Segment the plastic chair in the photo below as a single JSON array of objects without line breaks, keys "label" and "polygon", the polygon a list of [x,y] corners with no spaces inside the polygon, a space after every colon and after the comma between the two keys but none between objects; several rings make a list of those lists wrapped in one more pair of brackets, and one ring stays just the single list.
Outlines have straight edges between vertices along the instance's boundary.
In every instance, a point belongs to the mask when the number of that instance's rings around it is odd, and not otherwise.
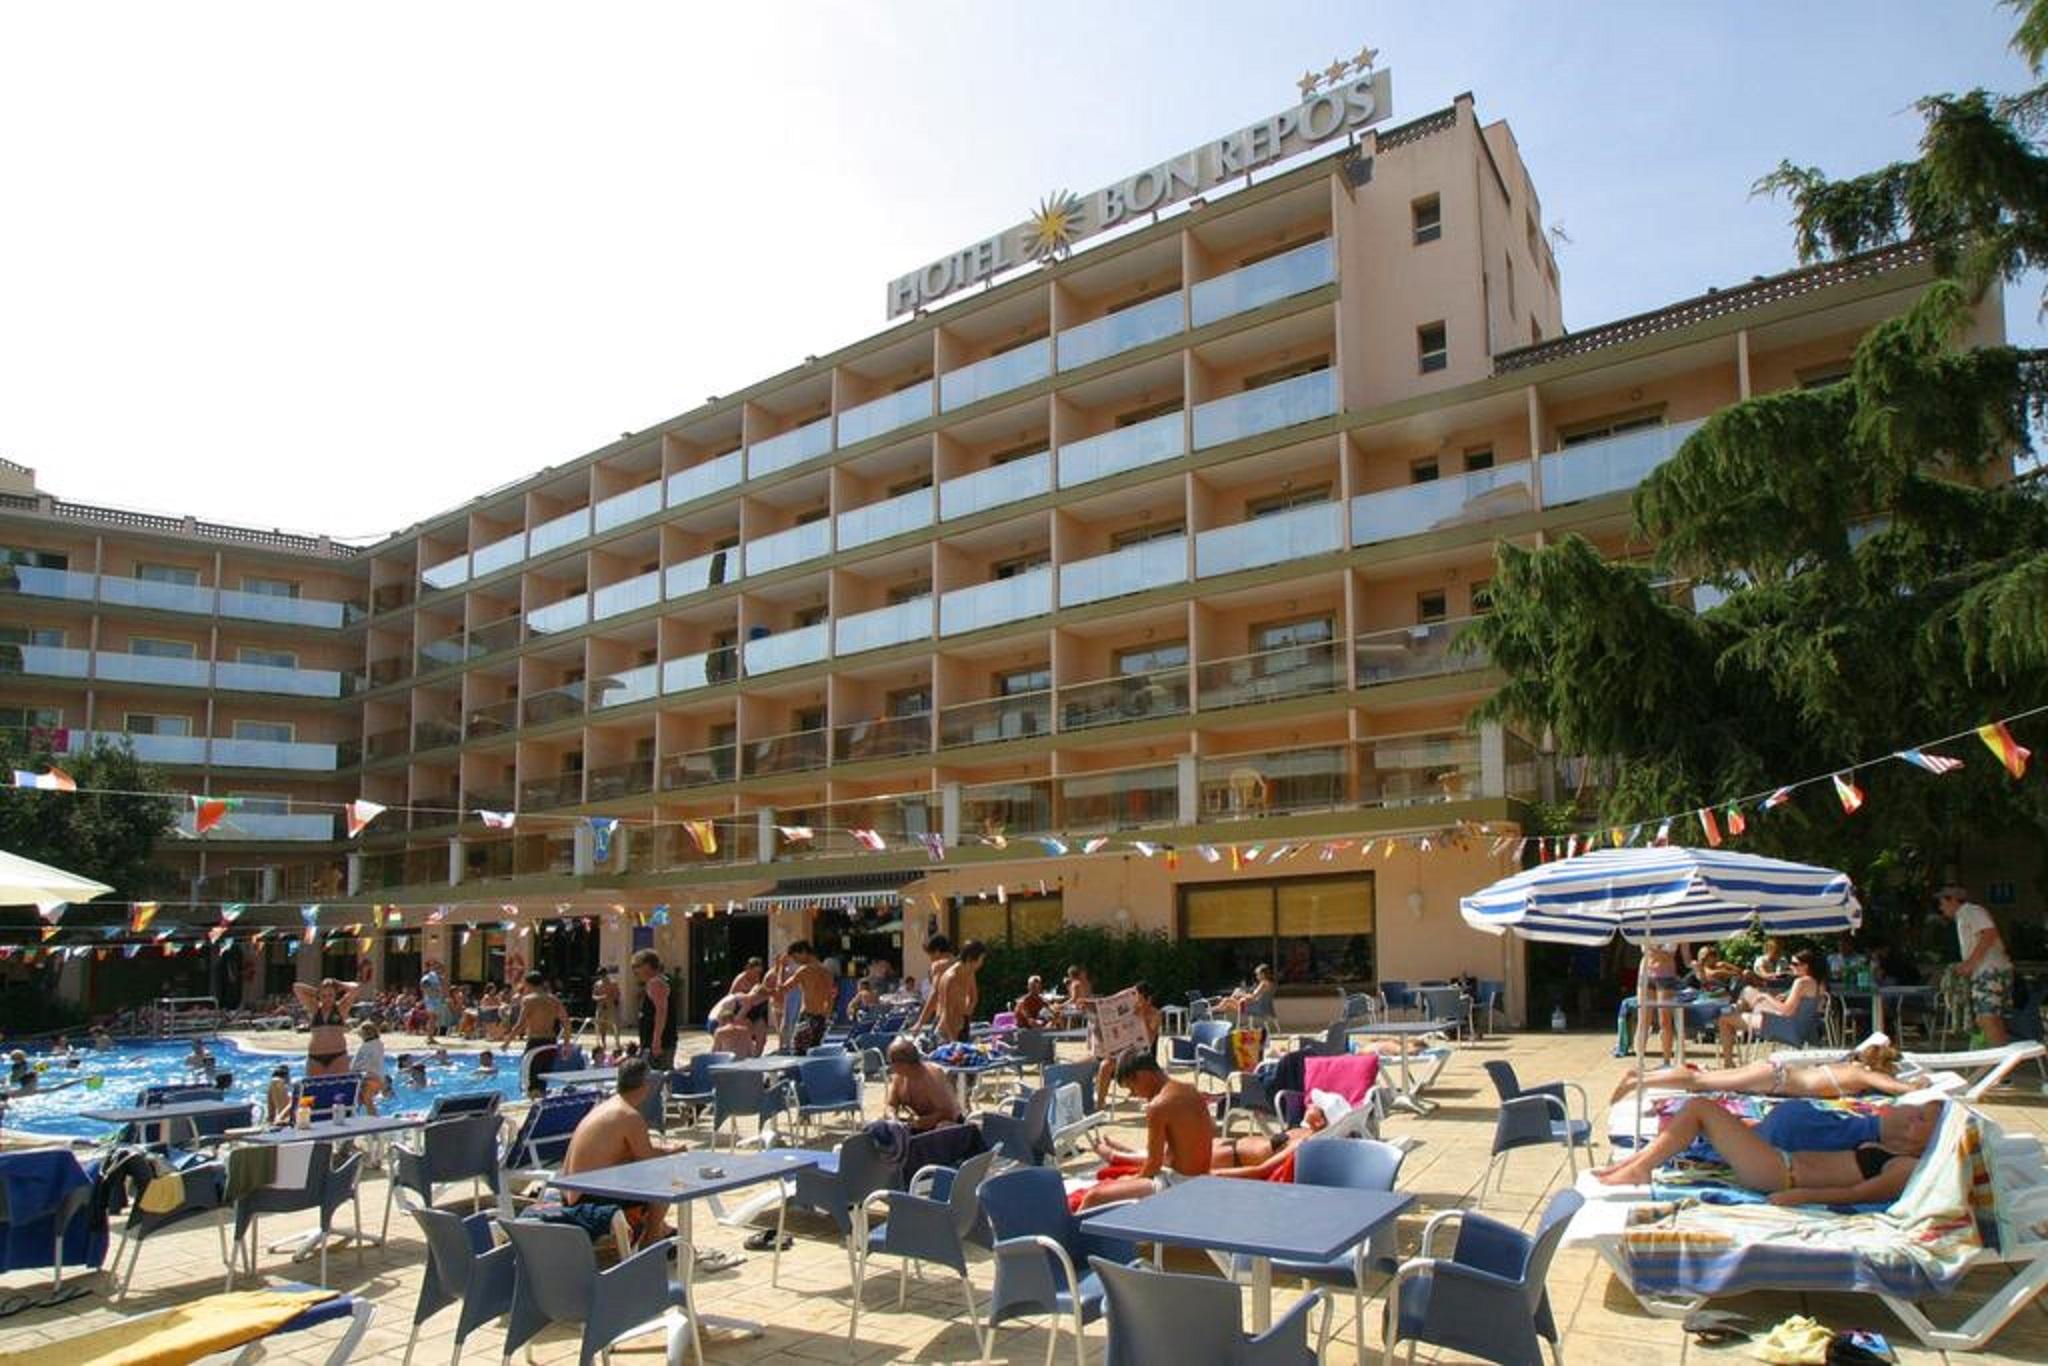
[{"label": "plastic chair", "polygon": [[[875,1193],[901,1186],[900,1169],[882,1159],[872,1136],[860,1131],[844,1139],[837,1147],[831,1171],[814,1165],[796,1169],[787,1205],[817,1211],[831,1218],[845,1240],[850,1276],[858,1277],[855,1212]],[[770,1283],[779,1283],[779,1243],[776,1262]]]},{"label": "plastic chair", "polygon": [[798,1121],[806,1126],[829,1115],[850,1113],[858,1124],[865,1118],[861,1079],[858,1074],[859,1057],[843,1050],[834,1051],[830,1056],[817,1056],[813,1054],[801,1063],[797,1075]]},{"label": "plastic chair", "polygon": [[[0,1244],[12,1244],[15,1238],[30,1239],[36,1226],[47,1223],[53,1273],[50,1286],[54,1292],[62,1288],[65,1242],[72,1223],[87,1207],[93,1195],[93,1184],[68,1152],[56,1151],[10,1153],[0,1159],[8,1178],[27,1168],[42,1167],[43,1179],[25,1179],[17,1186],[13,1179],[0,1179]],[[35,1207],[16,1207],[9,1196],[10,1189],[39,1189],[46,1199]],[[60,1181],[77,1183],[59,1192]],[[30,1266],[25,1260],[14,1263],[14,1269]]]},{"label": "plastic chair", "polygon": [[1054,1145],[1051,1118],[1055,1093],[1049,1085],[1041,1085],[1019,1102],[1015,1112],[989,1111],[975,1117],[989,1146],[1010,1160],[1028,1166],[1041,1164],[1053,1155]]},{"label": "plastic chair", "polygon": [[[1398,1146],[1369,1139],[1331,1139],[1319,1137],[1301,1144],[1295,1151],[1294,1184],[1371,1191],[1393,1191],[1407,1150]],[[1311,1281],[1351,1287],[1353,1293],[1356,1340],[1362,1347],[1366,1276],[1370,1273],[1394,1274],[1399,1264],[1396,1229],[1390,1222],[1375,1231],[1367,1241],[1324,1262],[1274,1262],[1273,1271]],[[1327,1350],[1331,1324],[1327,1314],[1318,1338],[1317,1356]]]},{"label": "plastic chair", "polygon": [[[1053,1117],[1050,1123],[1051,1139],[1055,1156],[1065,1155],[1073,1151],[1081,1139],[1108,1122],[1108,1114],[1101,1108],[1095,1089],[1098,1065],[1094,1060],[1052,1065],[1045,1068],[1043,1089],[1052,1094]],[[1079,1118],[1060,1124],[1057,1114],[1057,1093],[1067,1085],[1077,1086],[1082,1100],[1082,1111]]]},{"label": "plastic chair", "polygon": [[392,1165],[388,1182],[382,1233],[388,1235],[391,1200],[400,1189],[415,1195],[422,1207],[433,1208],[436,1186],[470,1181],[473,1201],[479,1197],[481,1185],[496,1183],[501,1118],[495,1113],[483,1112],[463,1115],[424,1126],[418,1149],[394,1142],[389,1149]]},{"label": "plastic chair", "polygon": [[[952,1176],[945,1200],[899,1191],[878,1191],[869,1196],[855,1212],[855,1242],[858,1249],[853,1282],[849,1341],[856,1339],[869,1257],[879,1255],[901,1258],[898,1310],[905,1306],[912,1262],[929,1262],[951,1269],[960,1279],[978,1348],[983,1341],[973,1286],[967,1272],[967,1246],[980,1217],[979,1190],[997,1154],[987,1151],[963,1162]],[[869,1210],[878,1204],[886,1210],[888,1220],[878,1229],[869,1230]]]},{"label": "plastic chair", "polygon": [[711,1080],[711,1069],[734,1061],[734,1055],[728,1052],[707,1052],[691,1056],[685,1069],[671,1075],[668,1099],[672,1106],[689,1109],[692,1124],[701,1110],[712,1103],[714,1096]]},{"label": "plastic chair", "polygon": [[497,1195],[500,1216],[509,1218],[513,1211],[514,1188],[524,1182],[550,1179],[563,1159],[576,1126],[603,1098],[598,1092],[573,1090],[546,1095],[531,1103],[519,1127],[501,1153],[491,1183]]},{"label": "plastic chair", "polygon": [[1137,1260],[1135,1245],[1089,1233],[1086,1220],[1068,1211],[1063,1177],[1056,1168],[1034,1167],[1004,1173],[983,1181],[978,1194],[993,1231],[994,1277],[981,1360],[988,1361],[998,1325],[1013,1318],[1042,1314],[1070,1318],[1078,1366],[1086,1366],[1085,1325],[1104,1314],[1104,1285],[1090,1258],[1129,1264]]},{"label": "plastic chair", "polygon": [[1825,1022],[1826,993],[1803,1000],[1791,1015],[1762,1014],[1752,1041],[1757,1044],[1775,1044],[1788,1047],[1803,1048],[1818,1046],[1822,1041]]},{"label": "plastic chair", "polygon": [[[116,1278],[115,1300],[124,1299],[138,1264],[143,1244],[157,1234],[184,1226],[198,1218],[211,1215],[216,1226],[223,1264],[229,1264],[230,1255],[226,1231],[228,1208],[224,1201],[226,1170],[221,1162],[209,1162],[182,1169],[178,1174],[182,1189],[180,1204],[170,1210],[154,1213],[144,1211],[139,1200],[132,1204],[109,1265]],[[119,1270],[124,1252],[129,1259],[125,1274]]]},{"label": "plastic chair", "polygon": [[437,1096],[427,1112],[426,1123],[432,1125],[441,1121],[467,1115],[485,1114],[496,1115],[500,1113],[502,1094],[495,1091],[484,1091]]},{"label": "plastic chair", "polygon": [[[354,1231],[359,1259],[363,1240],[358,1185],[363,1156],[355,1152],[336,1165],[331,1143],[319,1142],[306,1145],[279,1145],[279,1162],[288,1148],[302,1146],[309,1148],[305,1183],[296,1187],[265,1186],[246,1192],[234,1202],[234,1246],[243,1251],[248,1275],[255,1277],[257,1250],[260,1245],[259,1220],[262,1215],[313,1211],[318,1215],[319,1261],[319,1285],[327,1285],[328,1255],[334,1215],[343,1204],[354,1204]],[[229,1261],[224,1289],[232,1289],[235,1273],[233,1260]]]},{"label": "plastic chair", "polygon": [[1496,1015],[1506,1011],[1505,982],[1498,980],[1481,980],[1478,984],[1478,990],[1474,1010],[1485,1010],[1485,1032],[1490,1035],[1495,1032]]},{"label": "plastic chair", "polygon": [[1319,1290],[1304,1296],[1264,1333],[1248,1336],[1243,1329],[1242,1288],[1218,1282],[1213,1276],[1172,1273],[1090,1257],[1091,1274],[1098,1278],[1106,1295],[1108,1326],[1107,1366],[1149,1366],[1164,1361],[1199,1366],[1314,1366],[1320,1355],[1307,1347],[1308,1318],[1321,1305],[1327,1322],[1329,1305]]},{"label": "plastic chair", "polygon": [[[1390,1361],[1397,1342],[1426,1343],[1496,1362],[1541,1366],[1540,1340],[1550,1343],[1553,1359],[1561,1366],[1558,1333],[1545,1286],[1549,1265],[1570,1221],[1585,1199],[1568,1189],[1553,1196],[1533,1236],[1473,1211],[1449,1210],[1432,1218],[1423,1231],[1419,1256],[1402,1264],[1386,1291],[1385,1350]],[[1432,1250],[1438,1230],[1455,1221],[1458,1225],[1456,1241],[1449,1258],[1435,1257]]]},{"label": "plastic chair", "polygon": [[1461,1036],[1469,1035],[1472,1002],[1457,985],[1418,987],[1416,994],[1420,1001],[1424,1016],[1429,1019],[1450,1021],[1455,1023]]},{"label": "plastic chair", "polygon": [[450,1366],[460,1362],[465,1340],[476,1328],[504,1316],[511,1308],[515,1276],[513,1247],[494,1242],[492,1217],[486,1212],[460,1218],[450,1212],[413,1207],[408,1210],[419,1223],[428,1249],[428,1266],[422,1277],[411,1330],[400,1366],[408,1366],[423,1323],[453,1303],[461,1306],[453,1338],[454,1349]]},{"label": "plastic chair", "polygon": [[304,1100],[311,1100],[311,1121],[319,1122],[335,1118],[338,1110],[344,1108],[352,1113],[359,1105],[364,1077],[359,1073],[345,1073],[318,1077],[303,1078],[293,1084],[291,1094],[291,1108],[295,1115]]},{"label": "plastic chair", "polygon": [[667,1329],[666,1359],[670,1366],[681,1362],[686,1338],[699,1365],[703,1359],[695,1315],[690,1309],[686,1287],[669,1279],[669,1257],[676,1240],[664,1238],[603,1272],[598,1271],[590,1239],[578,1228],[515,1219],[502,1224],[514,1253],[516,1272],[503,1353],[505,1359],[552,1323],[581,1323],[584,1329],[577,1359],[584,1366],[619,1342],[661,1324]]},{"label": "plastic chair", "polygon": [[1196,1070],[1198,1081],[1200,1073],[1199,1066],[1203,1049],[1215,1050],[1226,1039],[1233,1025],[1227,1020],[1206,1019],[1191,1023],[1188,1035],[1168,1038],[1167,1070]]},{"label": "plastic chair", "polygon": [[1415,994],[1406,981],[1394,979],[1379,982],[1379,990],[1384,1012],[1389,1015],[1396,1011],[1411,1011],[1416,1009],[1418,1004]]},{"label": "plastic chair", "polygon": [[1313,1056],[1340,1056],[1350,1052],[1349,1027],[1345,1020],[1339,1020],[1328,1027],[1321,1036],[1303,1040],[1301,1047],[1305,1054]]},{"label": "plastic chair", "polygon": [[[236,1127],[238,1122],[233,1116],[224,1115],[200,1120],[184,1118],[143,1125],[136,1124],[124,1126],[115,1138],[116,1145],[144,1145],[152,1148],[173,1147],[188,1143],[201,1136],[218,1136],[228,1127]],[[135,1104],[139,1107],[149,1108],[189,1101],[220,1101],[225,1099],[225,1091],[211,1085],[191,1083],[168,1083],[148,1086],[139,1091]],[[151,1131],[156,1137],[145,1140],[143,1129]]]},{"label": "plastic chair", "polygon": [[[1592,1147],[1592,1130],[1586,1093],[1578,1083],[1563,1081],[1523,1087],[1510,1063],[1497,1058],[1483,1063],[1500,1100],[1489,1164],[1478,1189],[1483,1192],[1497,1165],[1504,1183],[1506,1154],[1517,1148],[1554,1143],[1565,1145],[1572,1178],[1576,1181],[1576,1151],[1579,1146]],[[1579,1098],[1579,1118],[1573,1118],[1565,1096],[1574,1091]]]},{"label": "plastic chair", "polygon": [[1012,1044],[1013,1055],[1022,1068],[1036,1067],[1042,1070],[1056,1061],[1056,1043],[1044,1030],[1027,1030],[1016,1031]]},{"label": "plastic chair", "polygon": [[734,1147],[739,1145],[737,1121],[745,1116],[757,1119],[757,1141],[766,1142],[768,1122],[782,1113],[790,1103],[790,1088],[785,1082],[765,1086],[760,1074],[753,1072],[712,1071],[711,1076],[713,1096],[712,1147],[717,1149],[720,1136],[729,1122],[733,1124]]}]

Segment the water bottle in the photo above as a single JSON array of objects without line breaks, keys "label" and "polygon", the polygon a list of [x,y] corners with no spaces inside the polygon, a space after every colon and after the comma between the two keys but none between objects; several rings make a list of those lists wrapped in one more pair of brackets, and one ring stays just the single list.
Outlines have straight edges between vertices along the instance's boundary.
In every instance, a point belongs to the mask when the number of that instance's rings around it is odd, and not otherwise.
[{"label": "water bottle", "polygon": [[1553,1032],[1560,1033],[1566,1032],[1568,1028],[1568,1021],[1561,1004],[1554,1006],[1550,1020],[1550,1027]]}]

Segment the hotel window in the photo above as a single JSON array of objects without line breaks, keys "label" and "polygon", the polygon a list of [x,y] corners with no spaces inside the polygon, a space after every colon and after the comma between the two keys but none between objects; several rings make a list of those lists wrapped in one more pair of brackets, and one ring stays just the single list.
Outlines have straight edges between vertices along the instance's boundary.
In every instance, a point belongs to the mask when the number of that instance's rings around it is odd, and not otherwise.
[{"label": "hotel window", "polygon": [[300,586],[296,581],[262,576],[244,575],[241,580],[241,591],[251,594],[295,599],[300,596]]},{"label": "hotel window", "polygon": [[1323,371],[1329,369],[1329,356],[1319,355],[1311,358],[1247,375],[1242,384],[1242,389],[1247,392],[1276,384],[1305,375]]},{"label": "hotel window", "polygon": [[291,669],[299,667],[296,652],[271,648],[244,646],[237,650],[237,660],[241,663]]},{"label": "hotel window", "polygon": [[828,619],[828,607],[822,604],[797,610],[793,616],[793,629],[800,629],[822,623]]},{"label": "hotel window", "polygon": [[233,739],[289,743],[295,740],[295,724],[287,722],[252,720],[235,720],[232,724],[231,731]]},{"label": "hotel window", "polygon": [[1411,201],[1411,216],[1414,244],[1420,245],[1440,239],[1442,230],[1440,198],[1433,194]]},{"label": "hotel window", "polygon": [[1043,453],[1046,449],[1046,442],[1042,441],[1029,442],[994,453],[989,458],[989,468],[997,467]]},{"label": "hotel window", "polygon": [[932,487],[933,480],[931,474],[927,473],[887,487],[886,496],[892,498]]},{"label": "hotel window", "polygon": [[1410,462],[1409,472],[1411,484],[1419,484],[1437,481],[1440,476],[1440,465],[1438,459],[1434,456]]},{"label": "hotel window", "polygon": [[1248,500],[1246,504],[1246,520],[1254,520],[1309,506],[1324,504],[1330,502],[1330,485],[1326,483],[1293,490],[1289,490]]},{"label": "hotel window", "polygon": [[923,716],[931,712],[929,685],[920,684],[886,693],[884,703],[885,715],[891,718],[906,718]]},{"label": "hotel window", "polygon": [[1250,633],[1251,649],[1255,654],[1289,650],[1304,651],[1315,646],[1325,644],[1333,639],[1333,617],[1324,615],[1277,623],[1270,623],[1253,627]]},{"label": "hotel window", "polygon": [[821,706],[796,708],[792,712],[792,729],[801,732],[823,730],[826,724],[826,709]]},{"label": "hotel window", "polygon": [[1630,432],[1655,428],[1666,425],[1661,409],[1613,416],[1576,424],[1559,430],[1561,446],[1568,447],[1607,439]]},{"label": "hotel window", "polygon": [[1060,895],[1044,896],[1011,896],[1004,900],[955,899],[953,907],[953,939],[956,944],[976,938],[991,947],[1018,947],[1043,940],[1058,932],[1065,923]]},{"label": "hotel window", "polygon": [[1178,399],[1171,399],[1162,402],[1131,410],[1117,416],[1112,425],[1116,428],[1128,427],[1182,410],[1182,402]]},{"label": "hotel window", "polygon": [[124,715],[123,729],[130,734],[170,736],[191,736],[192,724],[189,716],[131,712]]},{"label": "hotel window", "polygon": [[1417,329],[1417,347],[1419,371],[1425,374],[1444,370],[1448,365],[1446,324],[1440,321],[1423,325]]},{"label": "hotel window", "polygon": [[189,586],[197,585],[199,581],[198,571],[181,566],[156,563],[137,563],[134,576],[137,580]]},{"label": "hotel window", "polygon": [[69,569],[69,554],[28,548],[0,546],[0,565],[9,565],[60,570]]},{"label": "hotel window", "polygon": [[0,644],[54,648],[63,648],[66,633],[60,628],[36,627],[0,627]]},{"label": "hotel window", "polygon": [[1186,641],[1176,641],[1127,648],[1113,652],[1114,672],[1119,676],[1135,676],[1173,669],[1183,669],[1188,665],[1189,656]]},{"label": "hotel window", "polygon": [[1019,577],[1048,564],[1050,560],[1049,549],[1042,549],[1023,556],[1016,557],[994,563],[991,569],[991,580],[1004,580]]},{"label": "hotel window", "polygon": [[1847,380],[1850,376],[1850,363],[1845,360],[1814,369],[1798,372],[1796,376],[1798,387],[1805,390],[1825,388]]},{"label": "hotel window", "polygon": [[288,795],[276,793],[256,793],[238,792],[232,795],[241,803],[241,811],[250,814],[289,814],[290,804]]},{"label": "hotel window", "polygon": [[192,642],[143,637],[131,637],[129,644],[129,653],[134,655],[164,658],[192,659],[196,657],[196,647]]},{"label": "hotel window", "polygon": [[1136,294],[1129,298],[1111,305],[1104,310],[1104,317],[1134,308],[1158,298],[1178,292],[1180,287],[1176,281],[1155,287],[1140,285]]},{"label": "hotel window", "polygon": [[0,707],[0,732],[19,732],[60,729],[63,725],[61,708],[38,706],[21,707]]},{"label": "hotel window", "polygon": [[1051,687],[1049,664],[1037,664],[997,674],[993,680],[995,695],[1003,697],[1008,697],[1033,694],[1048,691]]},{"label": "hotel window", "polygon": [[829,509],[822,505],[797,514],[793,520],[792,526],[803,526],[826,519],[829,515]]},{"label": "hotel window", "polygon": [[1184,534],[1184,520],[1176,519],[1171,521],[1153,523],[1116,532],[1111,535],[1110,544],[1113,551],[1145,543],[1178,537]]},{"label": "hotel window", "polygon": [[1444,621],[1447,616],[1447,597],[1444,590],[1436,589],[1416,593],[1416,619],[1419,624],[1428,624]]},{"label": "hotel window", "polygon": [[1370,873],[1345,876],[1187,887],[1182,893],[1181,934],[1195,948],[1202,981],[1249,981],[1257,965],[1271,965],[1282,983],[1362,982],[1373,978],[1374,882]]},{"label": "hotel window", "polygon": [[1491,447],[1479,447],[1466,450],[1461,458],[1464,472],[1474,472],[1493,468],[1495,463],[1494,453]]},{"label": "hotel window", "polygon": [[1237,264],[1240,269],[1290,252],[1315,242],[1324,240],[1328,234],[1319,231],[1288,240],[1283,243],[1250,253],[1239,258]]}]

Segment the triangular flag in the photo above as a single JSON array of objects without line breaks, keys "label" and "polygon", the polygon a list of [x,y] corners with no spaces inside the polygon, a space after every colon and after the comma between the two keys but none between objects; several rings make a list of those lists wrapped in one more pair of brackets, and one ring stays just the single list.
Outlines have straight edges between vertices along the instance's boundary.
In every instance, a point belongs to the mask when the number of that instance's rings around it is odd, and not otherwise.
[{"label": "triangular flag", "polygon": [[373,821],[387,809],[383,805],[363,799],[357,799],[347,804],[345,811],[348,838],[354,839]]},{"label": "triangular flag", "polygon": [[1063,856],[1069,853],[1069,847],[1066,842],[1058,838],[1049,836],[1040,837],[1038,841],[1049,855],[1058,856]]},{"label": "triangular flag", "polygon": [[810,826],[776,826],[778,833],[785,842],[793,844],[810,843],[814,838],[815,831]]},{"label": "triangular flag", "polygon": [[1768,795],[1761,803],[1761,809],[1769,810],[1790,802],[1793,790],[1791,786],[1782,786]]},{"label": "triangular flag", "polygon": [[219,824],[229,811],[238,808],[241,804],[240,798],[216,798],[194,794],[190,798],[194,813],[194,833],[205,834]]},{"label": "triangular flag", "polygon": [[620,823],[618,818],[598,816],[587,818],[592,834],[592,858],[595,863],[609,862],[613,836]]},{"label": "triangular flag", "polygon": [[1653,845],[1659,847],[1667,847],[1670,843],[1671,821],[1667,819],[1660,823],[1653,839]]},{"label": "triangular flag", "polygon": [[873,852],[882,852],[887,850],[887,841],[878,831],[871,829],[855,828],[848,831],[849,836],[862,847]]},{"label": "triangular flag", "polygon": [[946,854],[943,834],[938,832],[926,832],[921,837],[928,859],[935,862],[944,861]]},{"label": "triangular flag", "polygon": [[38,907],[39,913],[46,921],[52,924],[59,923],[69,908],[68,904],[60,902]]},{"label": "triangular flag", "polygon": [[53,765],[40,775],[25,770],[13,770],[14,787],[49,791],[75,792],[78,788],[75,780],[64,770]]},{"label": "triangular flag", "polygon": [[211,944],[216,943],[228,933],[228,927],[224,925],[215,925],[206,931],[207,941]]},{"label": "triangular flag", "polygon": [[129,925],[130,931],[139,934],[146,930],[156,915],[159,908],[158,902],[135,902],[131,910]]},{"label": "triangular flag", "polygon": [[309,929],[317,924],[320,908],[317,904],[301,906],[300,911],[302,922]]},{"label": "triangular flag", "polygon": [[1219,862],[1221,855],[1211,844],[1202,843],[1196,846],[1196,854],[1206,862],[1213,864]]},{"label": "triangular flag", "polygon": [[1160,852],[1162,846],[1151,842],[1134,840],[1130,842],[1132,848],[1148,859]]},{"label": "triangular flag", "polygon": [[1097,853],[1109,843],[1108,837],[1093,837],[1084,842],[1081,850],[1084,855]]},{"label": "triangular flag", "polygon": [[220,908],[221,924],[230,925],[242,915],[247,909],[246,903],[225,903]]},{"label": "triangular flag", "polygon": [[1729,837],[1742,836],[1746,830],[1746,817],[1739,803],[1730,803],[1723,813]]},{"label": "triangular flag", "polygon": [[1696,814],[1709,847],[1719,847],[1724,840],[1714,812],[1711,808],[1703,807],[1698,809]]},{"label": "triangular flag", "polygon": [[1978,735],[2015,780],[2023,777],[2031,751],[2018,743],[2002,721],[1995,721],[1976,728]]},{"label": "triangular flag", "polygon": [[1609,832],[1611,847],[1619,848],[1623,846],[1626,838],[1624,830],[1620,827],[1614,827]]},{"label": "triangular flag", "polygon": [[1862,791],[1845,773],[1837,773],[1832,776],[1833,787],[1846,815],[1853,814],[1861,808],[1865,799]]},{"label": "triangular flag", "polygon": [[1232,845],[1229,849],[1229,861],[1232,871],[1238,871],[1242,869],[1244,862],[1243,854],[1238,846]]},{"label": "triangular flag", "polygon": [[684,820],[682,824],[702,854],[715,855],[719,849],[715,821],[706,818]]},{"label": "triangular flag", "polygon": [[1947,774],[1963,767],[1963,761],[1946,755],[1930,754],[1916,748],[1897,751],[1894,757],[1937,775]]},{"label": "triangular flag", "polygon": [[501,830],[512,830],[516,823],[516,812],[502,812],[479,809],[476,813],[487,828]]}]

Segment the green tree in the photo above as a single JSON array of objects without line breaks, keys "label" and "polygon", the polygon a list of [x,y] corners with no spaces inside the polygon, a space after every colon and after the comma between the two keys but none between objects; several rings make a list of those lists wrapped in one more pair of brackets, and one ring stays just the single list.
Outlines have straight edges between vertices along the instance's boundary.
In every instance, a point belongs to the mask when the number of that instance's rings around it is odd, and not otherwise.
[{"label": "green tree", "polygon": [[[1908,240],[1928,250],[1937,277],[1908,310],[1866,334],[1842,383],[1757,397],[1717,413],[1635,495],[1636,532],[1657,546],[1651,565],[1613,564],[1575,535],[1536,550],[1501,545],[1491,615],[1471,628],[1508,680],[1481,713],[1552,733],[1563,751],[1592,757],[1609,780],[1584,806],[1589,823],[1629,823],[1756,793],[2048,701],[2048,502],[2039,476],[2009,478],[2048,402],[2048,355],[2019,347],[1968,345],[1974,303],[2048,259],[2048,162],[2035,135],[2048,117],[2048,84],[2011,95],[1936,95],[1920,102],[1925,130],[1918,157],[1844,181],[1786,162],[1757,185],[1789,199],[1801,259],[1836,257]],[[1744,846],[1835,863],[1874,887],[1919,888],[1941,875],[1967,837],[2040,828],[2048,813],[2041,783],[2014,784],[1973,738],[1953,747],[1966,769],[1939,779],[1899,762],[1861,772],[1867,807],[1848,819],[1824,785],[1754,823]],[[2048,49],[2048,0],[2025,4],[2015,45],[2039,74]],[[1672,584],[1707,584],[1729,596],[1699,614]],[[1700,843],[1696,823],[1673,836]]]},{"label": "green tree", "polygon": [[[0,790],[0,848],[106,883],[115,890],[109,900],[148,899],[170,888],[174,879],[155,859],[156,842],[171,828],[176,809],[157,772],[137,759],[131,745],[101,741],[85,752],[61,756],[56,760],[78,784],[79,793],[59,793],[9,787]],[[48,749],[8,737],[0,740],[0,767],[41,771],[53,761]]]}]

